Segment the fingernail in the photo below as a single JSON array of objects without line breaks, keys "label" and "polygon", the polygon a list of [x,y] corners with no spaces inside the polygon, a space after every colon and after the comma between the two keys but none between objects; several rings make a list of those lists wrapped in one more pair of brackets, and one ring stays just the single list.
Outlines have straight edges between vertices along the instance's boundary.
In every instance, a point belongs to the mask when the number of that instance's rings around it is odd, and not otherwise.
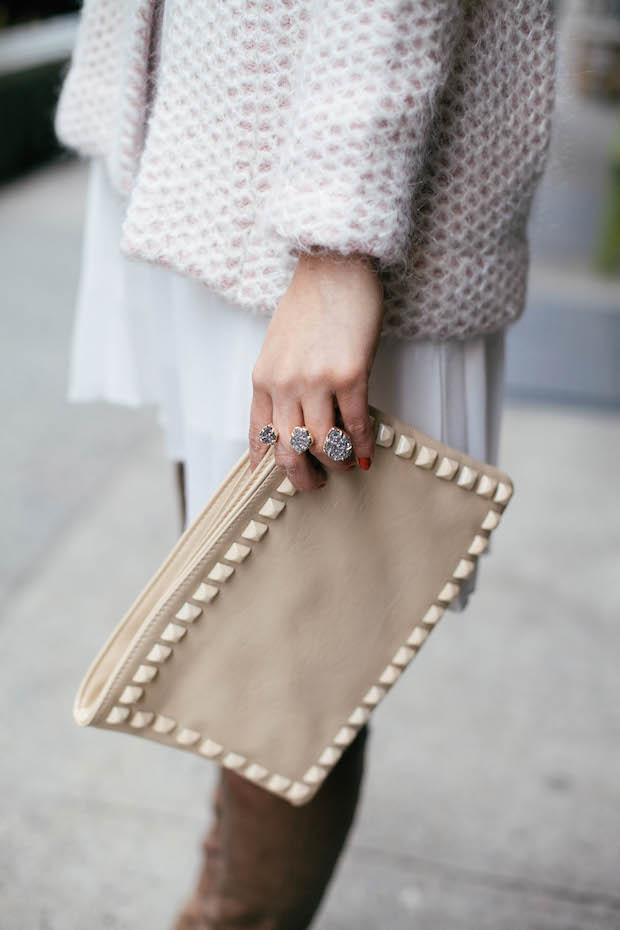
[{"label": "fingernail", "polygon": [[368,457],[363,457],[358,459],[358,462],[361,469],[366,471],[370,469],[371,463],[371,459]]}]

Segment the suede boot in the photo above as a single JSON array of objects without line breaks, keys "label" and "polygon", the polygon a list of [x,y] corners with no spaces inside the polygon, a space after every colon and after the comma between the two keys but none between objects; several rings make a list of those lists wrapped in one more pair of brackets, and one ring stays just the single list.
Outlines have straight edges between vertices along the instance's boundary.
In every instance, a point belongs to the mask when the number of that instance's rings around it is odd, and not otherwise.
[{"label": "suede boot", "polygon": [[203,843],[203,863],[196,889],[175,923],[174,930],[306,930],[318,908],[350,831],[359,797],[369,728],[366,724],[343,754],[313,799],[306,805],[296,807],[248,781],[231,770],[221,767],[212,803],[213,821]]}]

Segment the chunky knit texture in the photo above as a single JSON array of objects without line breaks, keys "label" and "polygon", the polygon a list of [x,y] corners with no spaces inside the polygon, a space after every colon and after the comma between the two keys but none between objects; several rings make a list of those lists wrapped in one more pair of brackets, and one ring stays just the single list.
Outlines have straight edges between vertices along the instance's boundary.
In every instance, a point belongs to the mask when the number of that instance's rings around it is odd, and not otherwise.
[{"label": "chunky knit texture", "polygon": [[528,257],[526,225],[533,193],[544,168],[550,137],[554,90],[555,47],[553,0],[167,0],[161,31],[156,0],[85,0],[74,57],[61,93],[55,126],[60,139],[84,154],[105,156],[113,183],[129,197],[121,244],[124,253],[195,277],[245,309],[271,314],[287,289],[300,251],[360,252],[375,257],[386,291],[383,332],[414,339],[466,338],[496,329],[520,316],[525,303]]}]

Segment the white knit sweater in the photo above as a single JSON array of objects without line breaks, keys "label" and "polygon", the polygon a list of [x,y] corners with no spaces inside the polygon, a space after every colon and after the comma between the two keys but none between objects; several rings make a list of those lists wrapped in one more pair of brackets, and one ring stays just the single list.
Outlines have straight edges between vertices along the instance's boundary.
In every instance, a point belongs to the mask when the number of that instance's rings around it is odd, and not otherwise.
[{"label": "white knit sweater", "polygon": [[528,259],[526,228],[531,199],[544,166],[550,136],[554,89],[555,43],[552,0],[167,0],[163,29],[157,0],[85,0],[77,43],[56,114],[56,129],[61,141],[85,154],[105,157],[115,186],[129,196],[121,246],[127,255],[164,265],[197,278],[243,308],[271,314],[287,289],[300,251],[360,252],[376,257],[386,294],[383,330],[404,338],[464,338],[496,329],[518,317],[524,308]]}]

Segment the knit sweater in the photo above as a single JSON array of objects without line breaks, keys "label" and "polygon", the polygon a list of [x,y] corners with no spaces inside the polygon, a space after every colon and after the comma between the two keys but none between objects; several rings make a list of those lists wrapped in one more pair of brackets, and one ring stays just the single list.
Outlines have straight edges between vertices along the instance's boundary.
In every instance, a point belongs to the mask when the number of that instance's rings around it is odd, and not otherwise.
[{"label": "knit sweater", "polygon": [[62,88],[55,120],[59,139],[82,154],[105,157],[114,186],[128,196],[120,246],[125,255],[166,266],[197,279],[245,310],[271,314],[287,290],[300,252],[360,253],[373,257],[384,286],[385,308],[382,332],[409,339],[463,339],[495,330],[519,317],[525,305],[529,248],[526,227],[532,197],[546,162],[554,100],[555,42],[553,0],[167,0],[161,28],[157,0],[85,0],[73,58]]}]

